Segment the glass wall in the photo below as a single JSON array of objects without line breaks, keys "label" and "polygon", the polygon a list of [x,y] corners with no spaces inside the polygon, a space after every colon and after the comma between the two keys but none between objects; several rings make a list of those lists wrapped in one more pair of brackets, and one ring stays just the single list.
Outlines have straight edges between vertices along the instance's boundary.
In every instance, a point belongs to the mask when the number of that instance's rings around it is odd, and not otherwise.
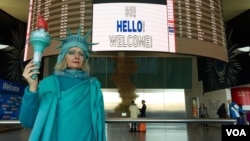
[{"label": "glass wall", "polygon": [[[140,109],[142,106],[141,101],[143,100],[147,101],[144,103],[147,105],[146,116],[146,117],[151,118],[186,118],[185,95],[184,89],[137,89],[135,92],[138,97],[135,100],[135,102]],[[105,106],[105,110],[107,114],[107,116],[112,115],[116,106],[121,102],[121,99],[117,90],[118,89],[102,89],[102,91],[104,96]],[[120,113],[120,115],[115,115],[121,117],[128,115],[128,113],[122,114],[124,113]]]},{"label": "glass wall", "polygon": [[[192,89],[192,57],[168,57],[170,58],[162,57],[133,57],[134,61],[137,66],[137,69],[135,73],[131,75],[131,81],[137,89],[142,88],[155,88],[160,89],[164,88],[175,89]],[[111,79],[111,77],[116,69],[117,65],[113,57],[91,57],[89,61],[90,69],[90,75],[98,78],[102,84],[102,88],[117,88],[114,84]],[[53,67],[56,61],[56,56],[49,57],[49,73],[53,72]]]}]

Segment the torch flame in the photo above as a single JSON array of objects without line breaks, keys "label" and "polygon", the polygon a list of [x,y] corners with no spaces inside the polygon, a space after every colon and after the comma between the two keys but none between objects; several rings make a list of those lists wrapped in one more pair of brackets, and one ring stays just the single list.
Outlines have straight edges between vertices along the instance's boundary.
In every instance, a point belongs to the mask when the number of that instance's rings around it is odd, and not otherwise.
[{"label": "torch flame", "polygon": [[48,24],[46,20],[44,19],[42,15],[38,15],[37,28],[38,29],[45,29],[45,31],[48,31]]}]

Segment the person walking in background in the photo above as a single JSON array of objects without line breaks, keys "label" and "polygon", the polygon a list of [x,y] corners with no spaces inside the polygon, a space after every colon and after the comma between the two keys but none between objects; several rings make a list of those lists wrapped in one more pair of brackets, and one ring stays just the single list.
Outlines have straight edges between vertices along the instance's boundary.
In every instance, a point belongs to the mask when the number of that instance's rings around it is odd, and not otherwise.
[{"label": "person walking in background", "polygon": [[142,107],[140,109],[140,116],[141,118],[145,118],[146,116],[146,109],[147,107],[145,103],[145,100],[142,100]]},{"label": "person walking in background", "polygon": [[[204,104],[205,103],[201,103],[199,110],[199,117],[202,118],[208,118],[208,114],[207,109]],[[203,127],[206,128],[208,128],[207,123],[203,123]]]},{"label": "person walking in background", "polygon": [[37,76],[34,80],[31,76],[40,72],[32,71],[38,69],[35,65],[32,59],[25,67],[23,74],[23,76],[29,84],[25,89],[25,90],[19,115],[19,120],[24,127],[32,128],[28,141],[106,141],[105,124],[105,114],[103,97],[100,82],[94,77],[90,77],[88,72],[89,72],[88,60],[89,56],[89,47],[92,43],[86,42],[87,36],[81,36],[81,28],[79,28],[77,36],[68,32],[66,38],[61,39],[62,43],[60,46],[61,49],[58,56],[56,64],[54,68],[54,73],[39,82]]},{"label": "person walking in background", "polygon": [[[135,102],[133,101],[131,101],[131,103],[129,107],[130,115],[131,119],[135,119],[138,118],[139,113],[139,109]],[[136,132],[137,130],[137,123],[136,122],[132,122],[130,128],[130,132]]]},{"label": "person walking in background", "polygon": [[239,107],[237,103],[233,102],[232,100],[228,100],[229,108],[229,115],[230,113],[229,117],[237,120],[237,124],[239,125],[243,125],[244,123],[244,113],[241,107]]},{"label": "person walking in background", "polygon": [[218,114],[219,118],[227,118],[227,114],[226,105],[225,103],[222,103],[220,107],[219,107],[217,111],[217,116]]}]

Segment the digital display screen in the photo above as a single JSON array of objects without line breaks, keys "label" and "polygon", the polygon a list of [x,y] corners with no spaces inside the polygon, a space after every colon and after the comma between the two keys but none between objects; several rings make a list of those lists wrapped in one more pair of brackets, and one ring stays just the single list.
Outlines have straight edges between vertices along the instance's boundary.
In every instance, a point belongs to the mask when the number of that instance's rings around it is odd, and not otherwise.
[{"label": "digital display screen", "polygon": [[[171,52],[175,52],[175,43],[170,44],[169,39],[171,35],[174,39],[174,23],[172,26],[168,26],[168,21],[167,17],[168,13],[167,8],[166,1],[162,1],[166,4],[156,3],[137,3],[137,1],[133,1],[133,3],[129,2],[123,3],[118,2],[114,3],[93,3],[93,30],[92,39],[94,43],[99,41],[99,44],[92,47],[93,51],[148,51]],[[173,18],[173,11],[170,13]],[[174,22],[172,17],[170,22]]]}]

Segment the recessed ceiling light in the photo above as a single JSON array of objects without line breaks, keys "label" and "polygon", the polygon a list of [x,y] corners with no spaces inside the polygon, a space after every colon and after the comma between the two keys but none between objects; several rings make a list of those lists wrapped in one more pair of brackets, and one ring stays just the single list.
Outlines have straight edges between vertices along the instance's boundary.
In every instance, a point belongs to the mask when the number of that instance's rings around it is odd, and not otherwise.
[{"label": "recessed ceiling light", "polygon": [[0,44],[0,49],[5,49],[6,48],[10,46],[8,45]]},{"label": "recessed ceiling light", "polygon": [[238,48],[239,51],[244,52],[250,52],[250,46],[248,46],[244,47]]}]

